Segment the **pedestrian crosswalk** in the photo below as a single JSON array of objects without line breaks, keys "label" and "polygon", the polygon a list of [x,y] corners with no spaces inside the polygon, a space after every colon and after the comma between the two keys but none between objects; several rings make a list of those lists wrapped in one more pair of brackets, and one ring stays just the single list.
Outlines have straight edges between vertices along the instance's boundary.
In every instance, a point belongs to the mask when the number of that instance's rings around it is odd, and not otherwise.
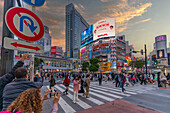
[{"label": "pedestrian crosswalk", "polygon": [[[61,85],[63,84],[58,84],[54,86],[57,90],[57,91],[61,92],[61,96],[59,101],[59,105],[58,113],[72,113],[86,109],[99,105],[103,104],[107,102],[113,101],[117,99],[121,99],[125,97],[130,97],[128,96],[136,95],[140,93],[144,93],[148,91],[156,89],[155,87],[140,86],[136,87],[126,87],[126,91],[125,94],[122,94],[121,92],[121,88],[117,88],[110,86],[111,87],[105,86],[100,86],[94,83],[91,83],[90,86],[90,90],[89,97],[91,98],[87,98],[83,97],[83,94],[79,94],[79,102],[78,102],[75,104],[73,104],[73,84],[70,84],[69,89],[68,95],[63,95],[62,92],[65,91],[65,86]],[[45,86],[48,88],[49,90],[49,86]]]}]

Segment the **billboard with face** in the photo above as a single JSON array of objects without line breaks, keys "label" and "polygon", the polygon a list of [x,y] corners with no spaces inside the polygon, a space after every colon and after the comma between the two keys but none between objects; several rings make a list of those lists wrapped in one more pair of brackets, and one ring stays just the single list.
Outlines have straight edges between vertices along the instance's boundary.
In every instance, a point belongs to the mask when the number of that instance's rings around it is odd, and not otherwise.
[{"label": "billboard with face", "polygon": [[164,58],[165,57],[164,54],[164,50],[157,50],[157,54],[158,60],[160,58]]},{"label": "billboard with face", "polygon": [[114,18],[110,18],[108,19],[104,19],[97,22],[93,25],[93,40],[96,40],[100,38],[107,37],[115,36],[115,22]]}]

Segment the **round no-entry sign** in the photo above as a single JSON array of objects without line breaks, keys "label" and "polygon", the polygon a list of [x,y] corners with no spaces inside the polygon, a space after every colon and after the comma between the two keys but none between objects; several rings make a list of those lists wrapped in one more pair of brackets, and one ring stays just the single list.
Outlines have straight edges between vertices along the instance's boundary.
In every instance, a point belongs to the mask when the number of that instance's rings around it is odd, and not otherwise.
[{"label": "round no-entry sign", "polygon": [[20,38],[27,41],[37,41],[43,37],[44,33],[44,27],[42,22],[36,14],[35,14],[31,11],[25,8],[19,7],[13,7],[15,8],[11,8],[6,12],[5,19],[6,23],[11,32]]}]

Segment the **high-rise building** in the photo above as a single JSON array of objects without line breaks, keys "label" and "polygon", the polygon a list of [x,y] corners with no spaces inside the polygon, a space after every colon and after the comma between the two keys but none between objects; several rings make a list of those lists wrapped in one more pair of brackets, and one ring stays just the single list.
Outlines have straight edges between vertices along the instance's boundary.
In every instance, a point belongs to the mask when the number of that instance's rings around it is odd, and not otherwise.
[{"label": "high-rise building", "polygon": [[81,34],[89,25],[86,21],[75,8],[73,4],[72,3],[66,6],[66,57],[69,58],[78,58],[79,60],[80,56],[80,50],[81,38]]}]

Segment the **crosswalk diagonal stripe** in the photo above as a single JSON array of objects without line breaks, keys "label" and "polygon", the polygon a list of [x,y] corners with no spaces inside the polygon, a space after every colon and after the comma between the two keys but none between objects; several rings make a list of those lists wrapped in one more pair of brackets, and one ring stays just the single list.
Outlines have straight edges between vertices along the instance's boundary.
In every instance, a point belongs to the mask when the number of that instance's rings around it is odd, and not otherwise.
[{"label": "crosswalk diagonal stripe", "polygon": [[[89,105],[79,99],[79,102],[77,104],[81,106],[83,109],[87,109],[93,107]],[[60,86],[55,85],[56,88],[62,92],[65,90],[59,87]],[[68,98],[73,99],[73,95],[69,94],[65,96],[70,97]]]},{"label": "crosswalk diagonal stripe", "polygon": [[[115,99],[104,96],[94,92],[90,91],[90,95],[91,94],[100,98],[104,99],[108,101],[114,101]],[[71,84],[70,86],[73,88],[73,86]],[[72,88],[71,90],[73,90]]]},{"label": "crosswalk diagonal stripe", "polygon": [[97,90],[90,88],[90,90],[100,93],[106,95],[116,98],[123,98],[123,97],[112,94],[103,92],[104,91],[98,90]]},{"label": "crosswalk diagonal stripe", "polygon": [[[94,98],[90,97],[91,98],[85,98],[88,100],[98,105],[104,104],[105,103]],[[70,86],[69,89],[69,91],[73,92],[73,90]],[[63,85],[59,85],[62,87],[63,87]]]},{"label": "crosswalk diagonal stripe", "polygon": [[119,92],[109,90],[96,87],[91,87],[92,89],[96,89],[109,92],[112,93],[125,96],[132,96],[128,94],[123,94]]},{"label": "crosswalk diagonal stripe", "polygon": [[[92,86],[102,88],[110,90],[119,91],[121,91],[121,89],[115,89],[103,86],[91,85]],[[127,93],[136,95],[134,94],[138,94],[137,93],[128,91],[125,92]]]},{"label": "crosswalk diagonal stripe", "polygon": [[[72,113],[77,112],[64,100],[61,96],[58,103],[59,103],[59,104],[65,112],[66,113]],[[49,90],[49,86],[47,86],[48,88]]]},{"label": "crosswalk diagonal stripe", "polygon": [[[90,95],[91,94],[100,98],[104,99],[108,101],[111,101],[115,100],[115,99],[104,96],[94,92],[93,93],[91,89],[90,91]],[[73,85],[69,85],[72,87],[73,88]],[[72,90],[73,90],[74,89],[72,89]]]}]

